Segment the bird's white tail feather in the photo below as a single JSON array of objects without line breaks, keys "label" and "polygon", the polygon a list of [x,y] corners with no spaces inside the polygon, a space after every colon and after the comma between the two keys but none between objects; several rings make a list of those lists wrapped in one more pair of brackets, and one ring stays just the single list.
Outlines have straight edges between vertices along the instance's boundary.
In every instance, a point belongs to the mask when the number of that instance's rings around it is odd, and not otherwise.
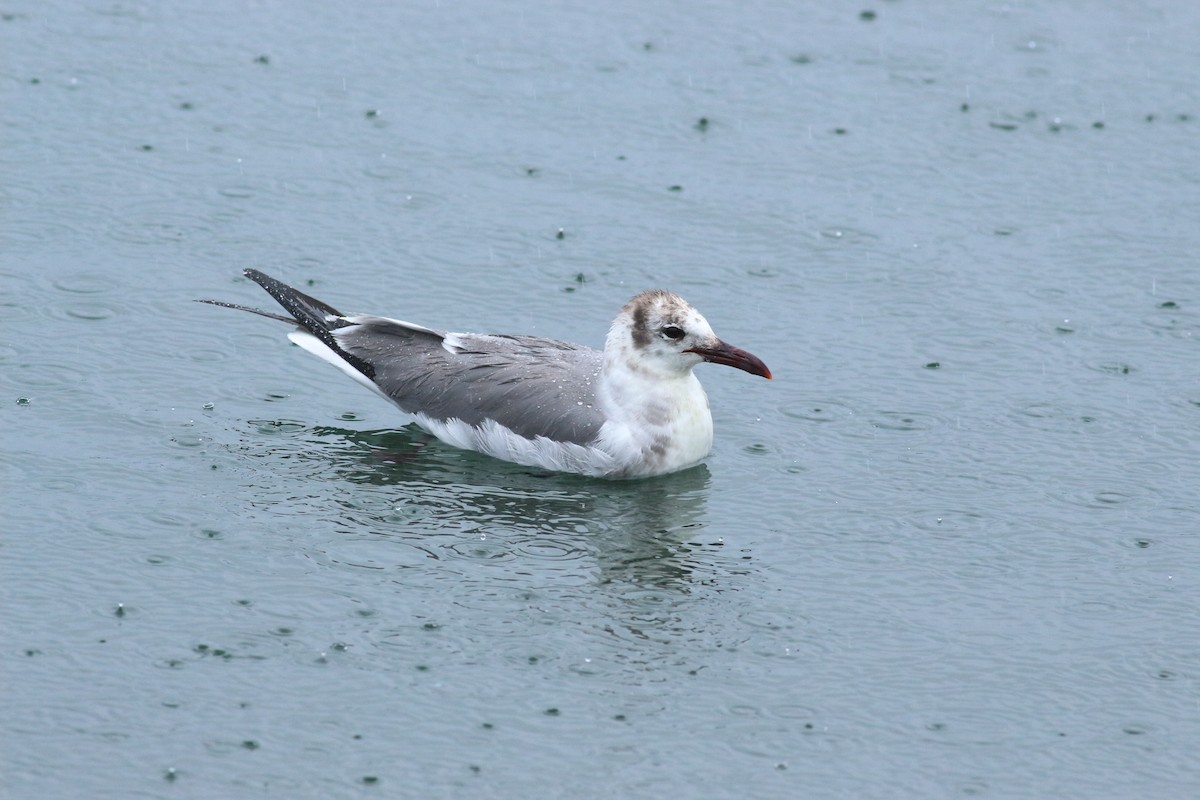
[{"label": "bird's white tail feather", "polygon": [[299,329],[287,334],[288,338],[298,346],[325,361],[335,366],[357,382],[363,385],[390,402],[394,402],[372,380],[356,369],[339,354],[315,336],[305,330]]}]

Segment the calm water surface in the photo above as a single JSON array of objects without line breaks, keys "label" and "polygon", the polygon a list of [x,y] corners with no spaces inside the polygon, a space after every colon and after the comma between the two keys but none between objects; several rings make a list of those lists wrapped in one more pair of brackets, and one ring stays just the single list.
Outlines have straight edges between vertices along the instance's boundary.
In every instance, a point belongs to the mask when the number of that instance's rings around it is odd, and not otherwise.
[{"label": "calm water surface", "polygon": [[[16,2],[0,16],[0,457],[4,649],[0,649],[0,777],[5,798],[417,797],[1180,797],[1200,792],[1200,263],[1199,5],[1161,1],[1113,7],[1080,2],[641,4],[406,3],[385,4]],[[533,333],[599,344],[616,309],[637,290],[662,285],[692,299],[723,337],[762,356],[777,380],[701,367],[715,413],[716,451],[703,467],[659,479],[620,484],[538,473],[430,442],[371,394],[291,346],[270,321],[191,303],[198,296],[270,304],[239,272],[253,265],[341,306],[452,328]]]}]

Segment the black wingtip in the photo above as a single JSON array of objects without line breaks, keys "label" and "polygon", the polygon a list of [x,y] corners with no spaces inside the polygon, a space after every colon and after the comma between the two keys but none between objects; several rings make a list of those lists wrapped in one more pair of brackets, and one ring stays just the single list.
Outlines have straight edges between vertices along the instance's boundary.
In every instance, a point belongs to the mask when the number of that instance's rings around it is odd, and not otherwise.
[{"label": "black wingtip", "polygon": [[327,303],[304,293],[285,283],[253,268],[243,269],[243,275],[258,284],[291,313],[312,314],[325,324],[324,316],[343,317],[342,313]]},{"label": "black wingtip", "polygon": [[374,379],[376,369],[370,363],[344,350],[332,331],[347,324],[339,318],[345,316],[331,306],[253,268],[245,268],[242,274],[257,283],[266,291],[293,317],[293,321],[318,339],[366,377]]},{"label": "black wingtip", "polygon": [[208,304],[220,307],[243,311],[294,325],[296,322],[295,318],[288,317],[260,309],[232,303],[210,299],[197,299],[193,302]]}]

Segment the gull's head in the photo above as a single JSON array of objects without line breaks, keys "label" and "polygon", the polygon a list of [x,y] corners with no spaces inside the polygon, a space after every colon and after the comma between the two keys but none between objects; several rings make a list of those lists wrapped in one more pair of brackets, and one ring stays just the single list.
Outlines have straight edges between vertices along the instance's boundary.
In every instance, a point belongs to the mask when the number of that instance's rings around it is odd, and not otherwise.
[{"label": "gull's head", "polygon": [[735,367],[756,375],[771,379],[771,372],[760,359],[741,349],[725,343],[716,336],[706,319],[684,299],[672,293],[660,290],[652,290],[637,295],[623,307],[610,328],[605,347],[606,359],[617,359],[632,371],[647,371],[664,377],[685,376],[698,364],[706,361]]}]

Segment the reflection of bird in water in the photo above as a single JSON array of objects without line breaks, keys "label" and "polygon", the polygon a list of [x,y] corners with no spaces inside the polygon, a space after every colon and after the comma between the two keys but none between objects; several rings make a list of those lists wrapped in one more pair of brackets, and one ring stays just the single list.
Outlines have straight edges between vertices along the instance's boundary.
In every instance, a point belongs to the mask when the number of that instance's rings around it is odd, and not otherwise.
[{"label": "reflection of bird in water", "polygon": [[662,475],[691,467],[708,455],[712,444],[712,420],[705,394],[692,369],[704,361],[727,365],[770,379],[771,373],[760,359],[719,339],[701,314],[679,296],[663,291],[643,292],[627,302],[611,325],[603,351],[540,337],[445,332],[385,317],[345,314],[254,269],[243,273],[263,287],[288,312],[288,316],[218,301],[204,301],[296,324],[289,337],[295,344],[329,362],[411,415],[422,427],[447,443],[520,464],[599,477],[622,478]]},{"label": "reflection of bird in water", "polygon": [[385,431],[357,431],[333,427],[281,430],[259,427],[279,438],[268,456],[292,465],[306,475],[355,485],[353,492],[339,492],[325,482],[330,498],[342,504],[346,515],[334,523],[343,532],[400,540],[435,559],[463,557],[497,561],[520,560],[530,568],[549,569],[578,583],[582,561],[592,560],[600,574],[585,581],[616,582],[650,587],[687,589],[695,558],[704,563],[708,555],[692,553],[721,546],[698,538],[704,522],[710,474],[706,466],[642,481],[603,482],[493,462],[432,441],[417,426]]},{"label": "reflection of bird in water", "polygon": [[[302,561],[331,574],[348,601],[358,604],[380,586],[396,601],[388,619],[366,624],[364,641],[422,649],[438,648],[452,661],[481,646],[503,659],[557,658],[640,686],[652,665],[678,664],[681,641],[702,649],[735,646],[745,633],[724,623],[727,613],[711,615],[754,568],[742,550],[723,543],[707,509],[712,479],[706,466],[641,481],[602,481],[506,464],[430,440],[419,428],[361,431],[333,427],[313,429],[285,419],[278,424],[261,421],[236,443],[247,494],[238,504],[246,524],[257,518],[266,530],[296,527]],[[559,637],[557,625],[581,629],[582,637]],[[574,642],[569,651],[555,651],[558,642]],[[376,610],[358,606],[365,619]]]}]

